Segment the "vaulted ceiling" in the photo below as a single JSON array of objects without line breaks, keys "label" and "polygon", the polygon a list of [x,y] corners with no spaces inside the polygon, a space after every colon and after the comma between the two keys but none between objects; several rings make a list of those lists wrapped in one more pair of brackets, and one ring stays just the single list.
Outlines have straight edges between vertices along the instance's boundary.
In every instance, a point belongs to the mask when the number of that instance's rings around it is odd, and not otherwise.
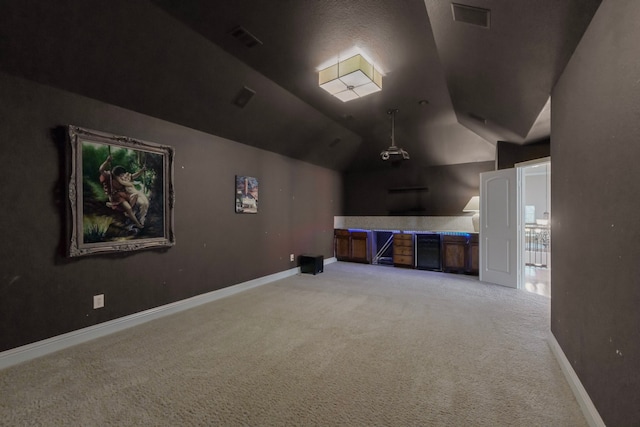
[{"label": "vaulted ceiling", "polygon": [[[222,1],[200,0],[112,0],[108,2],[22,0],[4,3],[0,21],[0,70],[229,139],[337,170],[348,171],[389,167],[380,158],[380,152],[391,145],[391,120],[387,112],[395,108],[395,143],[409,152],[413,166],[447,165],[494,160],[497,140],[525,144],[549,137],[549,95],[599,5],[601,0],[458,0],[467,6],[489,10],[489,28],[455,20],[451,0],[244,0]],[[384,71],[382,91],[344,103],[318,87],[318,67],[357,46]],[[249,48],[231,34],[239,25],[262,42]],[[234,105],[245,92],[244,85],[256,93],[242,107]],[[116,133],[118,129],[99,129]]]},{"label": "vaulted ceiling", "polygon": [[[601,0],[462,0],[463,5],[489,10],[489,28],[454,20],[450,0],[317,0],[237,0],[232,2],[200,0],[153,0],[156,4],[220,47],[301,100],[359,137],[342,169],[374,168],[384,166],[378,153],[390,145],[391,124],[388,109],[398,109],[395,120],[395,143],[410,153],[411,161],[423,165],[439,165],[494,160],[496,141],[525,144],[549,137],[550,93],[597,8]],[[318,88],[318,66],[354,47],[359,48],[384,70],[383,91],[344,103]],[[248,48],[230,34],[239,25],[262,42]],[[326,141],[315,141],[329,150],[340,151],[341,138],[326,134]],[[280,100],[270,99],[272,107],[277,108]],[[290,117],[295,123],[301,117]]]}]

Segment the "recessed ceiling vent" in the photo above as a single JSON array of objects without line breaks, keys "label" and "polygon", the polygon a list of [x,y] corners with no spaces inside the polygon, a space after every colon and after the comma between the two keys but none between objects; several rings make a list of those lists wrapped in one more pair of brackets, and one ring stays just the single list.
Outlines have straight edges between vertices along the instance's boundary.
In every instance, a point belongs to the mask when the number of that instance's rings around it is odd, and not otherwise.
[{"label": "recessed ceiling vent", "polygon": [[341,139],[339,138],[335,138],[329,145],[330,148],[332,148],[339,144],[341,141]]},{"label": "recessed ceiling vent", "polygon": [[256,92],[253,90],[245,86],[238,93],[236,97],[233,102],[233,103],[240,108],[245,108]]},{"label": "recessed ceiling vent", "polygon": [[457,22],[461,22],[477,26],[488,29],[490,28],[490,10],[461,4],[452,3],[452,8],[453,20]]},{"label": "recessed ceiling vent", "polygon": [[264,44],[260,40],[244,28],[241,26],[237,26],[229,33],[247,47],[250,48]]}]

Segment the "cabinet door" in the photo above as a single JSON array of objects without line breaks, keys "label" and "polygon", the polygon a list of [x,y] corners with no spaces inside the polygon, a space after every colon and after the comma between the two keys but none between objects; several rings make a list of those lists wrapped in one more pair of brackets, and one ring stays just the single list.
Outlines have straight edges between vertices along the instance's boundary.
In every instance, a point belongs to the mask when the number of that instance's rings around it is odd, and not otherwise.
[{"label": "cabinet door", "polygon": [[453,236],[445,235],[442,240],[443,258],[443,270],[448,271],[466,271],[466,258],[465,253],[467,249],[467,238],[464,236]]},{"label": "cabinet door", "polygon": [[368,233],[364,232],[351,232],[351,260],[361,262],[369,262],[369,242]]},{"label": "cabinet door", "polygon": [[335,250],[336,258],[341,261],[346,261],[350,260],[351,256],[350,249],[350,234],[348,230],[335,230]]},{"label": "cabinet door", "polygon": [[467,272],[475,275],[479,274],[479,242],[478,235],[472,235],[469,241],[467,256]]}]

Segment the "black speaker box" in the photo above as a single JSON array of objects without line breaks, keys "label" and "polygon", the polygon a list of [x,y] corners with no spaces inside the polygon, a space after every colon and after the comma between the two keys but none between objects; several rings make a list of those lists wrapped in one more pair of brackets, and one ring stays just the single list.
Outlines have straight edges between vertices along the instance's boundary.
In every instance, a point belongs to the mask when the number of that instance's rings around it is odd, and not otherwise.
[{"label": "black speaker box", "polygon": [[299,258],[299,264],[302,273],[316,274],[323,272],[323,256],[307,255],[300,255]]}]

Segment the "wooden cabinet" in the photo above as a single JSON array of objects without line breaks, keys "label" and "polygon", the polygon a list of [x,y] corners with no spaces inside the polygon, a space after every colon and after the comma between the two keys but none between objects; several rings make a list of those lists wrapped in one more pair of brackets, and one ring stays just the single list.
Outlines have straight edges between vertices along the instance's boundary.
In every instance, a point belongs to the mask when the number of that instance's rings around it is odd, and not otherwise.
[{"label": "wooden cabinet", "polygon": [[442,264],[444,272],[464,272],[466,269],[466,261],[467,237],[463,235],[442,235]]},{"label": "wooden cabinet", "polygon": [[448,272],[456,272],[474,274],[478,274],[479,268],[479,243],[478,234],[458,234],[450,235],[445,233],[442,237],[442,261],[443,271]]},{"label": "wooden cabinet", "polygon": [[408,267],[413,268],[414,266],[414,251],[413,234],[399,233],[395,233],[393,237],[393,260],[394,266]]},{"label": "wooden cabinet", "polygon": [[336,229],[334,233],[334,247],[336,258],[340,261],[344,261],[370,263],[371,255],[370,247],[371,241],[370,232],[366,231],[353,231],[342,229]]},{"label": "wooden cabinet", "polygon": [[[440,251],[442,270],[446,272],[454,272],[478,275],[479,269],[479,238],[477,233],[461,233],[444,232],[436,234],[441,234],[441,246]],[[371,263],[372,255],[372,232],[364,230],[335,229],[334,234],[334,248],[336,258],[340,261]],[[393,233],[393,265],[400,267],[416,268],[415,245],[415,238],[413,233]]]},{"label": "wooden cabinet", "polygon": [[467,273],[477,275],[479,274],[479,235],[476,233],[470,235],[468,250],[468,254]]},{"label": "wooden cabinet", "polygon": [[370,259],[370,237],[368,232],[353,231],[351,234],[351,261],[358,262],[369,263]]},{"label": "wooden cabinet", "polygon": [[350,243],[350,234],[349,230],[337,229],[334,234],[335,255],[338,261],[349,261],[351,256]]}]

